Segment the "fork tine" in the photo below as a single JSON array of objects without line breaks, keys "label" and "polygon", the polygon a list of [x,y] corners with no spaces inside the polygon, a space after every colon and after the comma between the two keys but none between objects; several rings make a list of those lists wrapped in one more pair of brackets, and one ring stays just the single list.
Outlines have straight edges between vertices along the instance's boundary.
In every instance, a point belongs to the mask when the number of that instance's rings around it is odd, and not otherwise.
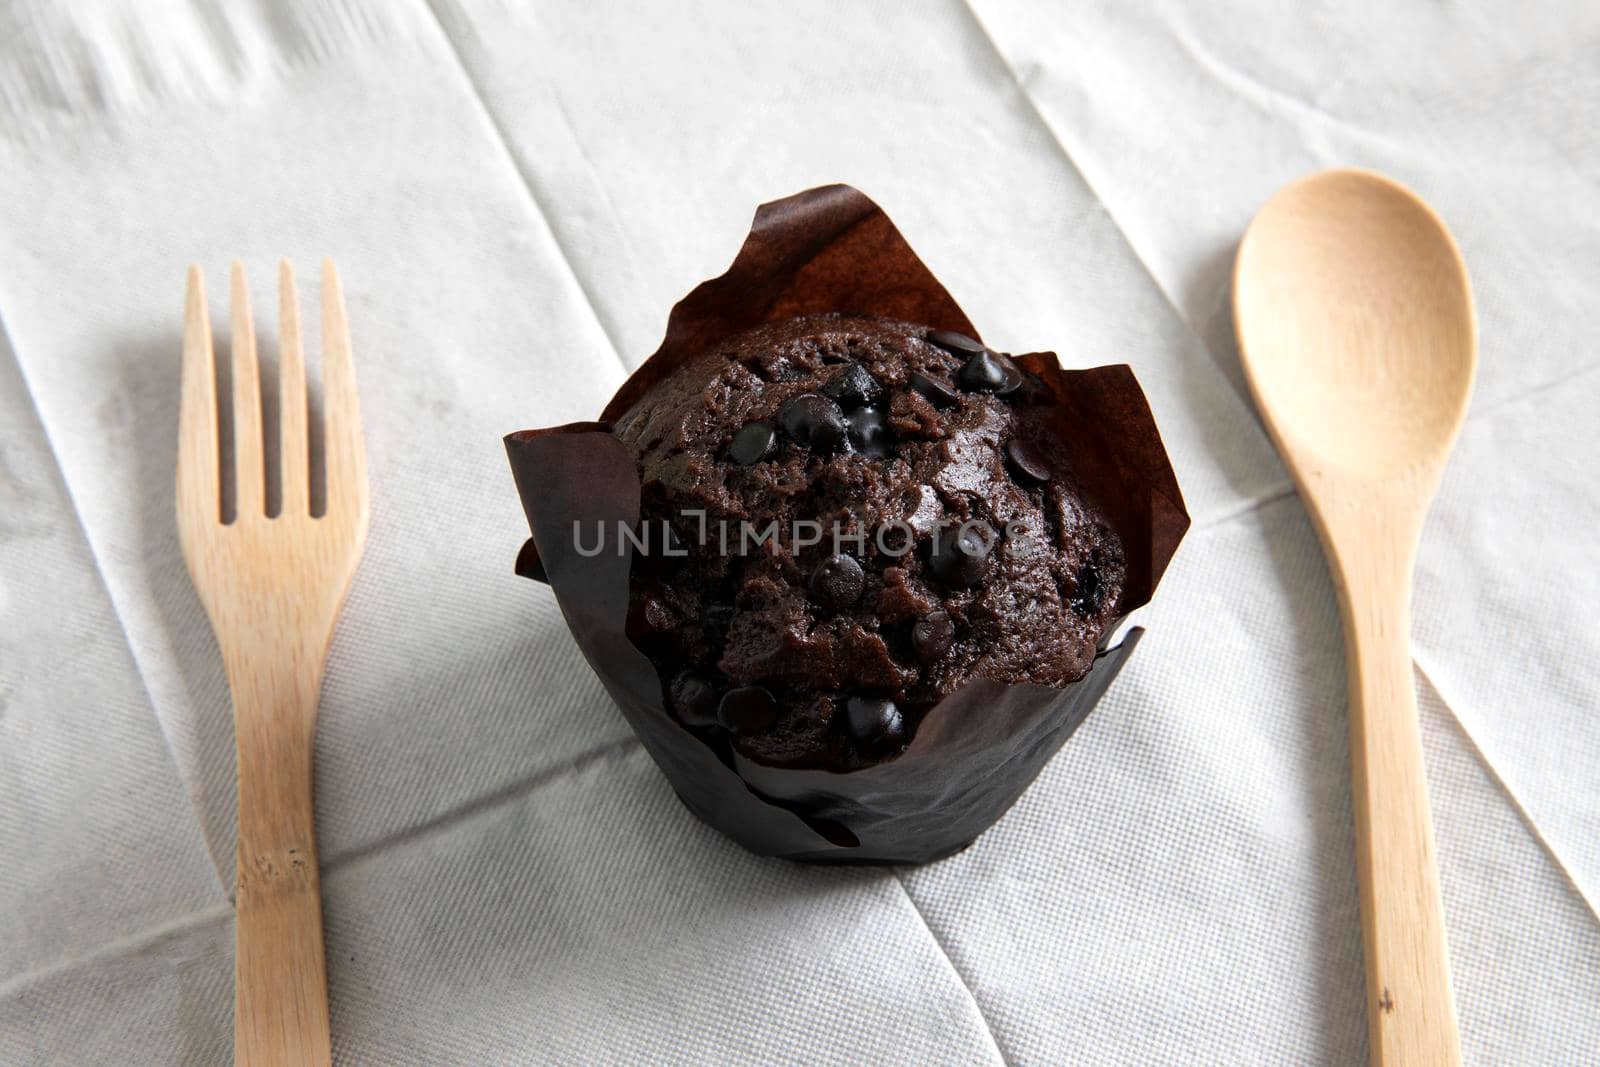
[{"label": "fork tine", "polygon": [[347,511],[364,514],[367,496],[367,481],[363,437],[349,333],[341,284],[332,260],[324,259],[323,264],[321,321],[322,327],[324,410],[324,442],[326,481],[326,512]]},{"label": "fork tine", "polygon": [[206,515],[211,522],[220,521],[219,445],[214,357],[210,324],[202,272],[198,265],[191,265],[188,272],[184,323],[177,477],[177,495],[180,518]]},{"label": "fork tine", "polygon": [[264,478],[265,474],[259,365],[247,284],[243,264],[236,260],[231,267],[231,327],[234,449],[235,457],[235,511],[239,518],[264,514],[265,506]]},{"label": "fork tine", "polygon": [[284,258],[279,264],[280,356],[279,368],[281,427],[280,439],[281,515],[308,516],[310,509],[309,440],[305,365],[295,278],[290,262]]}]

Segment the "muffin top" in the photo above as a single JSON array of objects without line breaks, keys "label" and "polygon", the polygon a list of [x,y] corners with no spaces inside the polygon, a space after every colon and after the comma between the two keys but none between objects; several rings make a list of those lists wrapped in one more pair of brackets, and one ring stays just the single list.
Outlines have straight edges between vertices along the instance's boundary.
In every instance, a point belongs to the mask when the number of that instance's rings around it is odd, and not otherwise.
[{"label": "muffin top", "polygon": [[961,334],[875,318],[823,314],[770,323],[723,341],[659,382],[615,423],[614,434],[635,453],[641,478],[641,519],[634,556],[628,633],[657,666],[673,713],[713,744],[731,744],[742,756],[772,765],[850,770],[903,752],[928,708],[973,678],[1061,687],[1085,675],[1113,619],[1125,572],[1123,548],[1096,504],[1082,494],[1057,437],[1062,419],[1043,384],[1006,357]]}]

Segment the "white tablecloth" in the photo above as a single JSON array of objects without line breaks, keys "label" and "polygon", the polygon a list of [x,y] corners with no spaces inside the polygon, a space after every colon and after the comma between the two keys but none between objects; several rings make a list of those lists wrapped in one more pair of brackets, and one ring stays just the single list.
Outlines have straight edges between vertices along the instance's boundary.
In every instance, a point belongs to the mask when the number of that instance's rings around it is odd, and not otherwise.
[{"label": "white tablecloth", "polygon": [[[1227,272],[1243,225],[1280,183],[1322,165],[1357,164],[1388,171],[1436,203],[1464,246],[1481,311],[1482,371],[1470,418],[1427,530],[1415,595],[1417,676],[1463,1037],[1471,1062],[1498,1065],[1600,1063],[1600,429],[1600,138],[1600,7],[1561,5],[953,2],[541,3],[526,11],[486,0],[19,3],[0,11],[0,1064],[224,1063],[231,1044],[232,743],[227,687],[174,537],[172,492],[182,271],[199,261],[218,293],[230,258],[244,257],[267,309],[275,257],[340,262],[355,330],[374,497],[372,536],[333,647],[316,745],[335,1058],[349,1064],[549,1062],[1358,1064],[1366,1053],[1341,654],[1333,597],[1310,526],[1244,395],[1227,312]],[[1143,621],[1150,633],[1106,701],[1004,821],[961,856],[917,870],[818,870],[750,857],[684,812],[577,655],[548,591],[509,573],[526,530],[499,444],[504,431],[590,417],[659,339],[671,303],[731,260],[756,203],[840,179],[878,199],[992,342],[1011,349],[1055,348],[1068,364],[1133,363],[1163,428],[1196,524]]]}]

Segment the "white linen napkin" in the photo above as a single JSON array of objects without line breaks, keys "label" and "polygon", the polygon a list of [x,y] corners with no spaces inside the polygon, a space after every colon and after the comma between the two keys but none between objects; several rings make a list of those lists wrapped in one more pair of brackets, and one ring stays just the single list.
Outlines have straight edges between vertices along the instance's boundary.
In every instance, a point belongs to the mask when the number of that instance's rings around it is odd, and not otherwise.
[{"label": "white linen napkin", "polygon": [[[1278,181],[1335,161],[1381,165],[1437,201],[1465,245],[1483,309],[1483,386],[1427,535],[1416,598],[1419,680],[1463,1035],[1474,1063],[1581,1063],[1600,1059],[1599,835],[1595,548],[1593,309],[1578,299],[1597,262],[1581,209],[1597,157],[1551,110],[1592,107],[1594,29],[1580,20],[1484,28],[1470,10],[1385,15],[1413,45],[1455,41],[1421,66],[1347,47],[1376,5],[1317,11],[1306,29],[1239,14],[1213,28],[1180,11],[981,4],[676,5],[307,2],[160,8],[107,0],[82,6],[14,5],[0,13],[0,961],[0,1063],[218,1063],[231,1042],[232,740],[226,686],[171,525],[180,315],[184,266],[205,266],[220,330],[226,262],[245,258],[269,357],[274,257],[294,257],[309,285],[322,254],[340,262],[353,323],[374,499],[372,536],[335,641],[319,724],[317,778],[336,1059],[340,1062],[1353,1063],[1365,1055],[1338,620],[1314,536],[1247,403],[1219,311],[1232,240]],[[673,301],[731,260],[756,203],[840,179],[876,197],[995,345],[1055,349],[1069,365],[1130,361],[1150,394],[1197,524],[1143,620],[1151,632],[1108,698],[1011,815],[965,854],[920,870],[817,870],[751,857],[694,821],[673,797],[578,656],[548,592],[509,573],[526,530],[499,443],[509,430],[589,418],[658,340]]]}]

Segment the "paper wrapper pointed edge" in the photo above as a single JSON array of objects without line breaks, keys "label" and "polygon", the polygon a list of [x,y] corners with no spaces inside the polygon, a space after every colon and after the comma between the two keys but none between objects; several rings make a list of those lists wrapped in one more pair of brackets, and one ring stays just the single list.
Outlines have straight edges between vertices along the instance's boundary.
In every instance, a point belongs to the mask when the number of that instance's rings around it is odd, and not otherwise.
[{"label": "paper wrapper pointed edge", "polygon": [[[505,442],[532,536],[517,560],[517,573],[549,582],[581,650],[681,799],[695,814],[754,852],[812,862],[922,863],[960,851],[1005,813],[1097,703],[1137,643],[1141,630],[1131,630],[1120,645],[1100,652],[1086,677],[1062,689],[976,679],[926,712],[907,751],[890,761],[847,772],[769,767],[703,741],[669,714],[656,667],[625,635],[631,555],[608,552],[588,558],[575,551],[574,524],[637,522],[641,488],[633,457],[608,426],[658,382],[713,344],[762,323],[810,313],[853,311],[980,335],[876,204],[851,187],[836,184],[761,206],[743,248],[726,274],[699,285],[673,309],[662,346],[625,382],[597,421],[514,433]],[[1042,379],[1054,397],[1065,461],[1124,541],[1128,571],[1115,614],[1123,616],[1147,601],[1190,521],[1144,394],[1126,365],[1063,372],[1051,352],[1018,356],[1018,362]]]}]

